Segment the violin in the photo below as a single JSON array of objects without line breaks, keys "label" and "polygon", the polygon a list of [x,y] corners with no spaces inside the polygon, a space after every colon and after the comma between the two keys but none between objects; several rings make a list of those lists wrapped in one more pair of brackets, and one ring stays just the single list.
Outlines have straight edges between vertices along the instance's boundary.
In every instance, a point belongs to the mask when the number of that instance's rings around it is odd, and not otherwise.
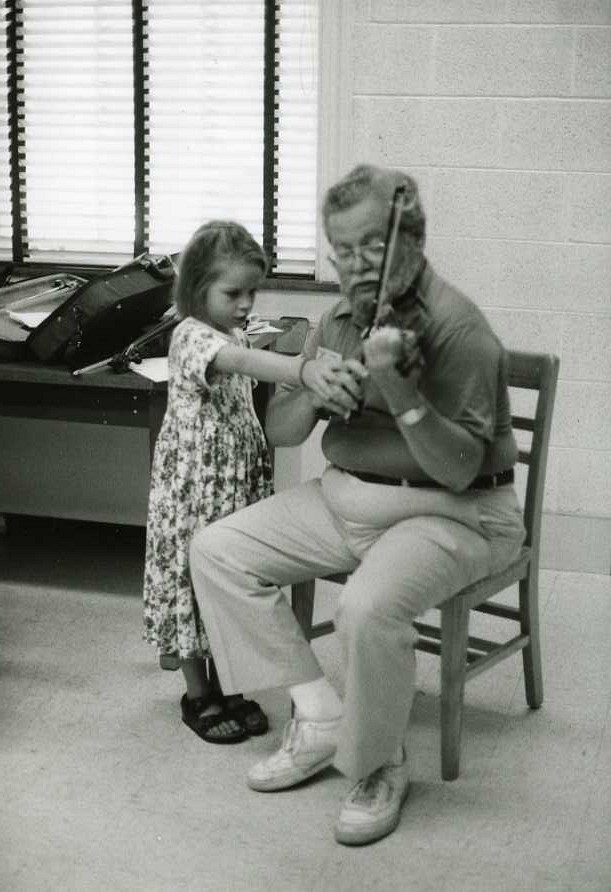
[{"label": "violin", "polygon": [[[414,369],[424,364],[422,355],[419,349],[425,324],[425,309],[419,293],[418,285],[423,266],[407,290],[401,302],[400,318],[392,301],[398,296],[390,292],[389,285],[402,214],[406,200],[406,186],[400,185],[394,191],[387,227],[384,252],[369,324],[361,330],[361,341],[368,339],[372,332],[384,326],[392,326],[400,329],[404,334],[405,343],[404,354],[396,363],[396,367],[402,376],[407,377]],[[363,399],[358,408],[353,414],[358,415],[363,409]],[[362,347],[359,352],[362,359]]]},{"label": "violin", "polygon": [[[393,300],[398,296],[391,293],[389,289],[389,282],[401,219],[406,200],[406,186],[400,185],[394,191],[387,228],[384,253],[369,325],[361,331],[361,341],[366,340],[373,331],[384,326],[391,326],[412,332],[418,345],[423,334],[425,309],[419,293],[418,286],[424,264],[410,285],[401,302],[401,314],[399,319]],[[422,358],[418,350],[414,352],[413,338],[408,349],[406,343],[406,356],[396,364],[402,375],[407,376],[416,365],[422,364]],[[408,353],[412,356],[410,360]]]}]

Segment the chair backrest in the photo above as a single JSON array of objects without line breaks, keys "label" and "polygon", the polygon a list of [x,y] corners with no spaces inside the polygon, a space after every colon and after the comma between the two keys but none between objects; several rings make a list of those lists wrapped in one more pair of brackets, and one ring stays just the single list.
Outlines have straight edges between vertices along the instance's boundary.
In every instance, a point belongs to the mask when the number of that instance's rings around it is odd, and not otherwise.
[{"label": "chair backrest", "polygon": [[529,546],[536,562],[539,551],[543,499],[549,442],[559,365],[559,358],[552,354],[544,354],[508,351],[508,381],[510,388],[519,388],[537,391],[535,407],[532,417],[513,414],[512,423],[515,430],[532,432],[530,448],[524,448],[520,445],[518,462],[528,465],[526,488],[524,500],[524,520],[527,534],[525,544]]}]

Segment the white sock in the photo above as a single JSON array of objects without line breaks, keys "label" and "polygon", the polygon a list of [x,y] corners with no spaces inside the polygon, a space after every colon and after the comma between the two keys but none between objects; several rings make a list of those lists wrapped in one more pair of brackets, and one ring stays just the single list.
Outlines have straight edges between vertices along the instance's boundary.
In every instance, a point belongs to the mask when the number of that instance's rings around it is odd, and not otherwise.
[{"label": "white sock", "polygon": [[340,718],[342,714],[342,703],[335,690],[324,676],[317,680],[293,686],[289,689],[292,700],[296,708],[296,712],[302,717],[315,721],[326,721]]}]

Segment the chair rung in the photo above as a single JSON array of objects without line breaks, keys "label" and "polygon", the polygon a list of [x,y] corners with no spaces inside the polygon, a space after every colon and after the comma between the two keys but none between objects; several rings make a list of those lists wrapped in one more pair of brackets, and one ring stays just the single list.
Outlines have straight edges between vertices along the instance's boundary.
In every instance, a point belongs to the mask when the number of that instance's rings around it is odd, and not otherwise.
[{"label": "chair rung", "polygon": [[322,622],[312,625],[309,637],[310,640],[329,634],[333,633],[335,628],[333,621],[325,621],[327,622]]},{"label": "chair rung", "polygon": [[415,645],[415,649],[434,654],[438,656],[441,654],[441,647],[440,642],[434,641],[424,638],[420,638]]},{"label": "chair rung", "polygon": [[488,639],[484,639],[473,636],[468,636],[468,649],[482,653],[488,653],[500,646],[502,646],[499,642],[495,642]]},{"label": "chair rung", "polygon": [[419,634],[425,637],[431,637],[437,639],[441,639],[441,632],[440,628],[416,621],[414,621],[413,626]]},{"label": "chair rung", "polygon": [[518,609],[509,605],[500,604],[492,602],[488,602],[475,606],[473,609],[480,612],[508,619],[512,619],[518,621],[520,620],[520,614]]},{"label": "chair rung", "polygon": [[519,635],[505,643],[498,646],[485,655],[473,656],[469,655],[468,659],[470,664],[467,668],[466,677],[468,680],[476,676],[486,669],[491,667],[504,659],[521,650],[530,643],[530,635]]},{"label": "chair rung", "polygon": [[[472,651],[476,652],[476,655],[489,652],[500,646],[499,642],[496,642],[474,636],[468,636],[468,648]],[[441,628],[418,622],[414,622],[413,625],[421,638],[420,640],[433,639],[433,643],[441,640]],[[433,650],[426,648],[431,652],[439,653],[439,649]]]},{"label": "chair rung", "polygon": [[535,419],[523,416],[513,415],[512,418],[512,426],[517,429],[522,430],[530,431],[534,431],[534,420]]}]

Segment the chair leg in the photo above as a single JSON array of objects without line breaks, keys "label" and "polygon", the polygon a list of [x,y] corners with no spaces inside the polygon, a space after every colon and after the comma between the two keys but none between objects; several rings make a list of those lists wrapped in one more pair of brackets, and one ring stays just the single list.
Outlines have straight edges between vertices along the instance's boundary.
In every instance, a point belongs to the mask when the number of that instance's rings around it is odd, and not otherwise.
[{"label": "chair leg", "polygon": [[455,780],[459,773],[461,726],[465,681],[466,677],[469,616],[469,610],[459,598],[453,598],[441,607],[441,771],[443,780]]},{"label": "chair leg", "polygon": [[304,582],[293,584],[291,588],[291,605],[296,618],[300,625],[307,640],[310,641],[312,629],[315,591],[315,580],[308,580]]},{"label": "chair leg", "polygon": [[519,595],[522,633],[529,635],[530,643],[522,650],[526,700],[529,707],[535,709],[539,708],[543,701],[543,686],[541,652],[540,642],[537,579],[536,572],[531,571],[526,579],[519,581]]}]

